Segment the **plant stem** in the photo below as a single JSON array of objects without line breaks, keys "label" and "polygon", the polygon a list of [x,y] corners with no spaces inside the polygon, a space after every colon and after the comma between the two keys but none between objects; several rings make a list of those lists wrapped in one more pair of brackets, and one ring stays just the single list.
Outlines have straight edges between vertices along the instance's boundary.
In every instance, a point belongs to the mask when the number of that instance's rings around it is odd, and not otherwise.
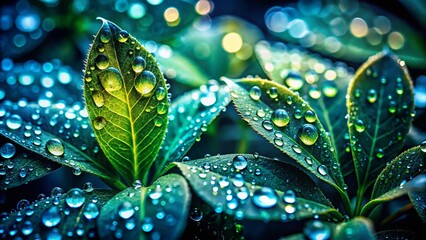
[{"label": "plant stem", "polygon": [[365,192],[365,189],[362,187],[360,187],[357,192],[356,201],[356,203],[352,216],[356,216],[360,215],[362,202],[363,200],[363,196]]},{"label": "plant stem", "polygon": [[391,222],[401,216],[409,210],[413,208],[413,204],[411,202],[404,206],[396,212],[391,215],[387,217],[380,223],[382,226],[387,224]]},{"label": "plant stem", "polygon": [[342,191],[341,189],[338,189],[338,191],[343,201],[344,207],[347,213],[350,217],[352,217],[352,213],[353,214],[350,202],[349,197],[346,191]]}]

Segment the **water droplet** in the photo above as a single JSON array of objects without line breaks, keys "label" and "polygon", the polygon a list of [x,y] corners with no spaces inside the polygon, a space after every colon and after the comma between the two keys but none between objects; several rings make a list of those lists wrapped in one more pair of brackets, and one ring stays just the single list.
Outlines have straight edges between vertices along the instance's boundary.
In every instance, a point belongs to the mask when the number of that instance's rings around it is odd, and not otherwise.
[{"label": "water droplet", "polygon": [[99,117],[95,117],[95,119],[93,121],[93,126],[96,130],[100,130],[104,128],[105,127],[107,122],[106,123],[106,119],[101,116],[97,116]]},{"label": "water droplet", "polygon": [[290,121],[290,117],[287,111],[279,108],[274,111],[271,117],[272,122],[278,127],[282,127],[286,126],[289,122]]},{"label": "water droplet", "polygon": [[72,173],[76,176],[77,176],[81,175],[82,171],[81,172],[81,168],[77,167],[74,167],[72,171]]},{"label": "water droplet", "polygon": [[109,65],[109,59],[106,55],[102,54],[100,54],[96,57],[95,62],[95,63],[98,68],[98,69],[102,70],[106,69]]},{"label": "water droplet", "polygon": [[398,95],[402,95],[404,92],[403,85],[401,83],[397,83],[396,86],[396,92]]},{"label": "water droplet", "polygon": [[278,97],[278,92],[277,88],[273,87],[272,86],[269,90],[269,94],[270,98],[274,99]]},{"label": "water droplet", "polygon": [[303,234],[308,238],[306,239],[315,240],[323,240],[330,239],[331,235],[331,230],[328,226],[324,224],[321,221],[315,220],[314,221],[308,222],[304,229]]},{"label": "water droplet", "polygon": [[302,151],[300,147],[301,146],[295,145],[293,145],[292,148],[294,152],[298,154],[302,153]]},{"label": "water droplet", "polygon": [[292,190],[288,190],[284,193],[283,198],[284,202],[288,203],[292,204],[290,203],[295,203],[296,201],[296,195],[294,191]]},{"label": "water droplet", "polygon": [[151,232],[153,230],[154,226],[153,222],[151,218],[147,217],[148,218],[144,218],[144,221],[143,219],[141,229],[145,232]]},{"label": "water droplet", "polygon": [[306,158],[305,156],[305,161],[308,165],[312,165],[313,163],[312,158],[308,156]]},{"label": "water droplet", "polygon": [[375,89],[371,89],[368,91],[367,98],[368,102],[372,103],[376,102],[377,98],[377,93]]},{"label": "water droplet", "polygon": [[295,213],[296,209],[294,206],[295,205],[289,204],[287,204],[284,208],[285,212],[289,214],[291,214]]},{"label": "water droplet", "polygon": [[304,116],[306,121],[310,123],[314,123],[316,120],[316,116],[314,112],[310,110],[308,110],[306,111]]},{"label": "water droplet", "polygon": [[296,91],[302,88],[304,84],[304,81],[301,75],[298,71],[294,71],[294,70],[288,73],[284,81],[285,81],[286,85]]},{"label": "water droplet", "polygon": [[8,159],[12,158],[15,154],[16,153],[16,149],[15,146],[11,143],[5,143],[0,149],[0,154],[3,158]]},{"label": "water droplet", "polygon": [[324,165],[319,165],[317,171],[318,169],[318,173],[323,176],[327,175],[328,173],[328,168]]},{"label": "water droplet", "polygon": [[155,75],[150,71],[146,70],[143,70],[141,74],[136,77],[135,82],[135,89],[144,96],[146,96],[150,95],[155,87],[155,86],[157,82]]},{"label": "water droplet", "polygon": [[269,131],[273,129],[272,122],[268,120],[264,120],[262,123],[263,128]]},{"label": "water droplet", "polygon": [[32,224],[31,221],[26,221],[22,224],[21,229],[21,231],[24,236],[28,236],[32,233],[34,229]]},{"label": "water droplet", "polygon": [[356,131],[360,133],[365,131],[365,127],[363,121],[361,119],[357,119],[355,123],[355,127]]},{"label": "water droplet", "polygon": [[74,189],[71,189],[67,192],[65,200],[68,206],[72,208],[78,208],[82,206],[85,200],[85,194],[81,189],[77,188],[72,188]]},{"label": "water droplet", "polygon": [[161,187],[159,186],[161,185],[157,185],[154,189],[150,191],[148,196],[153,200],[157,200],[161,198],[163,196],[163,192]]},{"label": "water droplet", "polygon": [[65,151],[64,145],[63,144],[60,140],[56,138],[51,138],[53,139],[48,140],[45,145],[46,150],[51,154],[55,156],[63,156]]},{"label": "water droplet", "polygon": [[391,101],[389,102],[389,106],[388,110],[390,114],[391,113],[392,114],[396,112],[397,106],[397,105],[395,101]]},{"label": "water droplet", "polygon": [[319,99],[321,96],[321,92],[318,86],[316,85],[311,85],[308,92],[309,96],[313,99]]},{"label": "water droplet", "polygon": [[129,201],[125,201],[121,203],[118,209],[118,214],[120,217],[124,219],[128,219],[134,215],[135,211],[133,207],[132,203],[128,202]]},{"label": "water droplet", "polygon": [[12,114],[6,121],[6,123],[7,127],[13,130],[20,128],[22,124],[22,119],[19,115],[15,114]]},{"label": "water droplet", "polygon": [[319,134],[318,136],[318,131],[315,126],[314,126],[311,124],[305,124],[299,128],[298,132],[298,136],[299,138],[304,144],[308,145],[312,145],[317,141]]},{"label": "water droplet", "polygon": [[263,208],[271,208],[275,206],[278,202],[278,198],[276,192],[272,189],[268,187],[263,187],[254,191],[252,198],[253,203],[258,207]]},{"label": "water droplet", "polygon": [[426,152],[426,141],[423,141],[421,144],[421,150],[422,152]]},{"label": "water droplet", "polygon": [[92,92],[92,97],[93,101],[97,107],[100,107],[104,106],[105,100],[104,96],[102,92],[103,91],[95,90],[96,91]]},{"label": "water droplet", "polygon": [[99,214],[99,209],[95,203],[91,202],[84,207],[83,214],[85,217],[85,218],[89,220],[97,218]]},{"label": "water droplet", "polygon": [[332,81],[327,81],[323,84],[322,91],[326,97],[331,98],[335,97],[337,95],[338,91],[338,89],[336,83]]},{"label": "water droplet", "polygon": [[25,199],[21,199],[17,204],[17,210],[21,210],[25,209],[30,206],[30,205],[29,201]]},{"label": "water droplet", "polygon": [[129,37],[129,33],[127,31],[123,30],[121,30],[118,35],[118,41],[122,43],[126,42],[127,41]]},{"label": "water droplet", "polygon": [[194,221],[198,222],[202,220],[203,216],[203,214],[202,210],[198,208],[194,208],[190,213],[190,218]]},{"label": "water droplet", "polygon": [[25,168],[21,168],[19,171],[19,175],[21,178],[25,178],[27,175],[27,170]]},{"label": "water droplet", "polygon": [[86,182],[83,186],[83,190],[87,193],[89,193],[93,191],[93,186],[91,182]]},{"label": "water droplet", "polygon": [[302,118],[302,114],[301,110],[297,109],[294,114],[294,117],[297,119],[301,119]]},{"label": "water droplet", "polygon": [[111,92],[119,90],[123,87],[123,82],[122,77],[117,68],[110,67],[99,73],[99,77],[102,85],[104,89],[108,92]]},{"label": "water droplet", "polygon": [[146,63],[145,59],[140,56],[137,56],[134,60],[132,64],[132,68],[134,71],[134,72],[138,73],[142,72],[145,68],[146,67]]},{"label": "water droplet", "polygon": [[244,170],[247,166],[248,165],[247,160],[244,156],[240,155],[238,155],[233,158],[233,165],[236,169],[242,171],[240,170]]},{"label": "water droplet", "polygon": [[42,217],[42,223],[47,227],[54,227],[58,225],[61,221],[61,219],[59,207],[55,206],[53,206],[43,212]]},{"label": "water droplet", "polygon": [[262,94],[262,93],[261,89],[257,86],[253,86],[250,90],[249,94],[252,99],[256,101],[258,101],[260,98]]},{"label": "water droplet", "polygon": [[264,110],[262,109],[258,109],[256,113],[258,117],[262,118],[266,116],[264,115],[266,115]]},{"label": "water droplet", "polygon": [[210,106],[211,106],[216,103],[216,93],[211,91],[206,90],[208,89],[203,89],[203,86],[201,89],[200,97],[200,101],[202,105],[207,107]]},{"label": "water droplet", "polygon": [[112,34],[108,26],[103,26],[102,29],[100,36],[101,42],[106,43],[110,42],[110,41],[112,38]]},{"label": "water droplet", "polygon": [[383,158],[385,154],[383,149],[381,148],[379,148],[376,153],[376,157],[379,158]]},{"label": "water droplet", "polygon": [[53,197],[57,197],[61,196],[64,192],[62,188],[58,187],[56,187],[52,189],[51,194],[52,199]]},{"label": "water droplet", "polygon": [[159,86],[156,91],[155,96],[158,101],[160,101],[164,99],[166,97],[167,93],[165,89],[163,87]]},{"label": "water droplet", "polygon": [[154,118],[154,124],[157,128],[158,127],[162,126],[163,122],[162,118],[161,118],[158,116]]},{"label": "water droplet", "polygon": [[234,178],[232,180],[233,185],[236,187],[242,187],[244,185],[245,181],[242,175],[243,174],[236,174]]}]

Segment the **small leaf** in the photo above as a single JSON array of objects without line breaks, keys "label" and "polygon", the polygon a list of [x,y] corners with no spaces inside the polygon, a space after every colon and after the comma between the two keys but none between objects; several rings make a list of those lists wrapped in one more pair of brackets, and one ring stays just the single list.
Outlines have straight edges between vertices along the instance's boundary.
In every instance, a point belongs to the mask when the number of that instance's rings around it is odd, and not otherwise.
[{"label": "small leaf", "polygon": [[155,159],[165,134],[168,120],[167,115],[169,104],[167,96],[167,90],[163,76],[159,69],[155,60],[137,40],[126,31],[121,29],[112,22],[102,19],[103,24],[96,36],[88,56],[85,72],[84,93],[89,118],[99,144],[110,162],[118,173],[129,183],[138,179],[142,179]]},{"label": "small leaf", "polygon": [[[112,184],[111,179],[115,175],[110,164],[106,159],[99,147],[94,137],[87,118],[87,112],[81,107],[83,103],[77,103],[71,108],[64,107],[63,104],[56,104],[48,108],[43,108],[34,104],[29,104],[23,107],[9,102],[4,102],[0,107],[4,110],[4,114],[0,119],[0,134],[16,144],[22,146],[29,151],[44,158],[72,168],[78,167],[83,171],[93,174]],[[118,188],[122,188],[122,186],[114,186]]]},{"label": "small leaf", "polygon": [[61,236],[66,236],[74,238],[80,238],[89,239],[98,238],[96,227],[96,220],[102,207],[109,199],[115,195],[115,192],[111,190],[96,189],[91,192],[85,192],[78,188],[70,189],[68,193],[59,196],[49,197],[38,201],[20,210],[13,212],[6,216],[2,216],[0,220],[0,232],[2,232],[2,237],[11,238],[34,239],[38,238],[45,239],[57,238]]},{"label": "small leaf", "polygon": [[235,215],[237,219],[245,218],[249,219],[290,221],[313,217],[319,215],[333,216],[341,219],[340,213],[332,207],[321,191],[309,177],[296,168],[281,161],[258,156],[229,154],[231,155],[218,156],[185,162],[178,162],[174,163],[188,180],[195,193],[215,209],[217,213],[224,212],[228,214]]},{"label": "small leaf", "polygon": [[5,190],[8,188],[16,187],[42,177],[59,168],[61,165],[48,160],[41,156],[32,152],[17,144],[11,143],[8,138],[0,135],[0,156],[2,162],[0,168],[0,188]]},{"label": "small leaf", "polygon": [[301,49],[293,48],[282,43],[271,43],[264,41],[260,41],[255,48],[256,56],[268,77],[272,80],[288,87],[298,92],[303,99],[314,109],[321,123],[324,123],[324,129],[328,132],[332,146],[335,150],[335,154],[340,162],[343,174],[347,175],[354,171],[353,164],[349,146],[349,138],[346,130],[347,124],[345,117],[347,113],[346,108],[346,93],[349,82],[353,77],[353,69],[349,68],[343,63],[332,63],[329,59],[324,59],[317,55],[311,54]]},{"label": "small leaf", "polygon": [[230,88],[233,101],[237,109],[245,120],[249,123],[251,127],[280,150],[297,161],[301,165],[322,180],[332,185],[342,193],[346,187],[331,142],[322,125],[318,119],[313,109],[302,99],[295,93],[284,86],[267,80],[259,79],[245,79],[235,82],[228,79],[224,79]]},{"label": "small leaf", "polygon": [[417,146],[406,151],[390,162],[377,178],[372,194],[371,201],[364,206],[363,212],[368,213],[374,207],[383,202],[391,200],[411,192],[422,192],[426,187],[426,174],[418,175],[426,171],[426,153],[422,151],[420,146]]},{"label": "small leaf", "polygon": [[374,234],[374,227],[373,223],[369,219],[361,217],[357,217],[347,222],[341,224],[337,226],[336,233],[334,236],[335,239],[343,240],[360,239],[366,240],[370,239],[374,240],[375,239]]},{"label": "small leaf", "polygon": [[353,158],[359,186],[364,189],[371,184],[377,174],[382,170],[386,163],[396,156],[403,146],[405,137],[409,129],[414,111],[413,90],[412,83],[407,70],[402,61],[398,60],[396,56],[385,52],[383,52],[371,58],[362,66],[358,70],[354,78],[349,87],[348,92],[347,106],[349,115],[348,120],[348,124]]},{"label": "small leaf", "polygon": [[207,130],[207,126],[213,121],[228,104],[230,100],[229,90],[225,87],[219,87],[218,83],[215,81],[208,85],[204,85],[198,90],[194,90],[183,95],[173,101],[170,108],[169,117],[170,122],[169,123],[165,139],[163,143],[156,161],[159,171],[163,168],[165,164],[176,161],[180,161],[200,135]]},{"label": "small leaf", "polygon": [[387,230],[385,231],[381,231],[375,234],[376,239],[379,240],[398,239],[403,239],[418,240],[422,239],[422,237],[415,233],[410,231],[402,230]]},{"label": "small leaf", "polygon": [[123,239],[149,239],[153,238],[170,239],[178,239],[186,226],[191,195],[187,184],[185,180],[182,176],[175,174],[170,174],[157,179],[150,187],[129,188],[119,193],[114,197],[103,207],[99,218],[97,221],[99,235],[101,239],[114,239],[118,236],[122,236]]},{"label": "small leaf", "polygon": [[426,198],[426,192],[424,191],[422,192],[411,192],[409,195],[411,201],[420,218],[421,218],[424,223],[426,223],[426,204],[425,206]]}]

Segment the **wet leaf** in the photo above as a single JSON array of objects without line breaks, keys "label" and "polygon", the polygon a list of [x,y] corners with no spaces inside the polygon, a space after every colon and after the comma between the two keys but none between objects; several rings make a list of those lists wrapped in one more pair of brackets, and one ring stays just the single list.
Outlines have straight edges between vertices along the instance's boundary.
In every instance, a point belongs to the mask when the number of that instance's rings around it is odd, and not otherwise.
[{"label": "wet leaf", "polygon": [[336,230],[336,234],[334,236],[335,239],[349,240],[352,239],[366,239],[364,240],[370,239],[374,240],[375,239],[374,234],[374,226],[371,220],[366,218],[360,217],[355,217],[355,218],[347,222],[341,224],[337,226]]},{"label": "wet leaf", "polygon": [[195,193],[215,209],[216,213],[224,212],[233,215],[238,219],[251,219],[281,221],[293,221],[317,216],[342,218],[341,214],[332,207],[321,191],[311,179],[301,171],[294,167],[281,161],[258,156],[230,154],[221,156],[210,157],[191,161],[174,163],[188,180]]},{"label": "wet leaf", "polygon": [[397,239],[402,239],[419,240],[423,238],[417,234],[416,233],[404,230],[388,230],[386,231],[381,231],[375,234],[376,239],[378,240]]},{"label": "wet leaf", "polygon": [[156,157],[164,136],[168,122],[167,115],[169,103],[164,79],[153,56],[149,53],[126,31],[121,29],[112,22],[102,19],[103,23],[101,28],[96,35],[88,56],[85,72],[84,95],[90,122],[94,130],[96,138],[105,154],[115,169],[129,184],[138,179],[143,179]]},{"label": "wet leaf", "polygon": [[39,155],[42,159],[49,160],[70,167],[74,168],[78,167],[82,171],[90,173],[100,177],[114,187],[119,188],[123,187],[116,178],[112,168],[104,155],[95,139],[88,120],[86,110],[82,108],[83,103],[77,103],[72,107],[69,108],[60,103],[55,104],[47,108],[43,108],[35,104],[30,104],[22,106],[8,102],[4,102],[0,107],[3,114],[0,118],[0,134],[16,145],[21,145],[27,150],[23,153],[30,152],[34,155]]},{"label": "wet leaf", "polygon": [[333,236],[334,235],[336,230],[337,224],[335,223],[324,221],[315,220],[311,220],[311,221],[306,222],[302,233],[295,234],[282,238],[282,240],[295,240],[316,239],[334,239]]},{"label": "wet leaf", "polygon": [[346,93],[349,82],[353,77],[353,69],[347,67],[345,63],[339,62],[334,63],[317,55],[311,54],[301,49],[289,46],[282,43],[271,43],[264,41],[260,41],[255,48],[256,55],[263,69],[270,79],[276,82],[286,86],[299,93],[302,98],[313,108],[324,128],[328,133],[337,158],[340,162],[343,174],[346,175],[354,171],[352,159],[350,152],[348,134],[345,130],[347,127],[347,121],[345,117],[347,113],[346,106]]},{"label": "wet leaf", "polygon": [[333,186],[341,192],[344,192],[345,184],[332,145],[328,136],[321,123],[318,119],[313,109],[302,99],[295,93],[284,86],[271,81],[260,79],[245,79],[235,82],[229,79],[223,79],[230,86],[232,99],[237,109],[245,121],[247,121],[251,127],[281,151],[294,159],[302,166],[311,172],[317,177]]},{"label": "wet leaf", "polygon": [[383,202],[397,198],[410,192],[420,192],[426,190],[426,175],[422,174],[426,169],[426,153],[422,151],[420,146],[417,146],[406,151],[390,162],[377,178],[372,194],[371,201],[364,206],[363,212],[369,213],[374,207]]},{"label": "wet leaf", "polygon": [[103,205],[116,194],[113,190],[96,189],[91,192],[85,192],[79,188],[70,189],[68,193],[58,196],[54,196],[39,200],[21,210],[15,211],[6,216],[2,216],[0,220],[0,237],[7,238],[38,239],[36,238],[47,239],[57,238],[61,236],[67,236],[71,238],[78,238],[89,239],[98,238],[96,227],[96,220]]},{"label": "wet leaf", "polygon": [[358,69],[354,79],[349,86],[347,103],[348,113],[348,124],[352,150],[358,182],[358,186],[362,189],[366,189],[374,180],[386,164],[389,161],[397,155],[403,146],[405,137],[410,127],[412,116],[414,111],[413,90],[412,83],[404,63],[391,53],[383,52],[377,55],[372,57],[362,66]]},{"label": "wet leaf", "polygon": [[150,187],[129,188],[119,193],[114,197],[103,207],[99,218],[97,222],[99,235],[101,239],[116,239],[119,235],[124,239],[149,239],[153,238],[170,239],[179,239],[186,225],[191,195],[187,184],[185,180],[182,176],[175,174],[170,174],[157,179]]},{"label": "wet leaf", "polygon": [[409,196],[412,203],[419,216],[425,224],[426,222],[426,204],[425,206],[426,198],[426,192],[424,191],[422,192],[413,192],[409,193]]},{"label": "wet leaf", "polygon": [[208,125],[213,121],[228,104],[230,100],[229,90],[225,87],[220,87],[215,80],[208,85],[204,85],[198,90],[194,90],[183,95],[173,101],[170,108],[169,119],[170,120],[166,136],[156,160],[157,167],[161,170],[167,162],[168,163],[181,160],[196,140],[203,132],[207,130]]},{"label": "wet leaf", "polygon": [[0,189],[4,189],[16,187],[42,177],[59,168],[61,165],[53,162],[24,148],[17,144],[13,144],[9,139],[1,135],[0,136],[0,157],[1,161],[0,166]]}]

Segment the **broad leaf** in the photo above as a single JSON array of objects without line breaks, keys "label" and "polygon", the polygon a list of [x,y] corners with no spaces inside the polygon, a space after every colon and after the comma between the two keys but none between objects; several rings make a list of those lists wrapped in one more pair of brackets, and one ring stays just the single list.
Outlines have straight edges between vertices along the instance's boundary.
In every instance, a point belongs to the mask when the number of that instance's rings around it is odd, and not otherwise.
[{"label": "broad leaf", "polygon": [[411,192],[409,195],[411,201],[420,218],[421,218],[424,223],[426,223],[426,204],[425,206],[426,198],[426,192],[425,190],[421,192]]},{"label": "broad leaf", "polygon": [[0,166],[0,189],[5,189],[15,187],[29,182],[30,181],[40,178],[48,174],[52,171],[58,169],[61,165],[48,160],[43,157],[24,148],[17,144],[13,144],[9,139],[1,135],[0,136],[0,157],[1,161]]},{"label": "broad leaf", "polygon": [[334,236],[335,239],[343,240],[358,239],[363,239],[367,240],[369,239],[373,240],[375,239],[374,234],[374,226],[371,220],[366,218],[361,217],[357,217],[347,222],[341,224],[337,226],[336,230],[336,234]]},{"label": "broad leaf", "polygon": [[271,81],[260,79],[245,79],[235,82],[228,79],[224,79],[230,88],[233,101],[237,109],[245,120],[249,123],[251,127],[280,150],[297,161],[301,165],[322,180],[332,185],[342,193],[346,187],[332,144],[321,123],[318,119],[313,109],[302,99],[295,93],[284,86]]},{"label": "broad leaf", "polygon": [[21,106],[9,102],[5,102],[0,106],[3,110],[3,114],[0,118],[0,134],[8,139],[16,145],[21,145],[27,150],[23,153],[30,152],[33,154],[41,156],[46,161],[50,160],[69,167],[78,168],[83,171],[99,176],[109,184],[116,188],[123,188],[123,186],[115,175],[111,166],[104,155],[96,141],[87,118],[87,112],[82,107],[82,103],[76,103],[72,108],[68,108],[59,103],[47,108],[43,108],[38,105],[32,104]]},{"label": "broad leaf", "polygon": [[225,87],[219,87],[216,81],[209,85],[204,85],[198,90],[194,90],[183,95],[173,101],[170,108],[169,117],[169,124],[165,139],[163,143],[156,161],[158,170],[162,170],[165,164],[168,163],[181,160],[202,132],[207,130],[207,126],[211,123],[228,104],[230,100],[229,90]]},{"label": "broad leaf", "polygon": [[115,192],[111,190],[96,189],[91,192],[84,192],[83,190],[74,188],[69,190],[67,194],[45,198],[23,208],[23,209],[13,212],[6,216],[2,215],[2,219],[0,219],[0,238],[4,238],[15,239],[19,238],[26,239],[56,239],[62,236],[67,236],[71,238],[78,238],[89,239],[98,238],[97,231],[96,220],[102,207],[110,198],[114,196]]},{"label": "broad leaf", "polygon": [[99,31],[96,35],[88,56],[85,73],[84,94],[90,121],[100,146],[110,162],[119,174],[129,183],[144,178],[149,168],[155,159],[165,134],[168,121],[167,114],[169,105],[165,81],[153,56],[142,47],[139,42],[126,31],[121,29],[112,22],[102,19],[103,24]]},{"label": "broad leaf", "polygon": [[426,187],[426,175],[424,174],[417,177],[416,176],[422,173],[426,170],[426,153],[422,151],[420,146],[417,146],[406,151],[390,162],[377,178],[372,194],[372,199],[364,208],[363,212],[369,212],[374,207],[382,202],[391,200],[411,192],[418,192],[423,191]]},{"label": "broad leaf", "polygon": [[345,130],[347,125],[345,117],[347,113],[346,108],[346,93],[349,82],[353,77],[353,70],[349,68],[343,63],[332,63],[329,59],[324,59],[317,55],[311,54],[303,50],[280,43],[271,43],[264,41],[257,43],[255,48],[257,58],[265,72],[271,80],[286,86],[299,93],[302,98],[314,109],[320,121],[328,133],[337,158],[340,162],[343,174],[347,175],[353,171],[353,164],[350,152],[348,134]]},{"label": "broad leaf", "polygon": [[375,234],[376,239],[379,240],[398,239],[419,240],[423,238],[417,234],[416,233],[404,230],[388,230],[386,231],[382,231]]},{"label": "broad leaf", "polygon": [[119,193],[114,197],[103,207],[99,218],[97,222],[99,235],[101,239],[114,239],[120,236],[124,239],[149,239],[153,238],[170,239],[178,239],[186,226],[191,195],[187,184],[185,180],[182,176],[175,174],[170,174],[157,179],[150,187],[145,187],[129,188]]},{"label": "broad leaf", "polygon": [[316,239],[333,239],[333,235],[336,229],[337,225],[337,224],[329,222],[316,220],[312,220],[307,222],[303,230],[303,233],[294,234],[280,239],[285,240],[295,240]]},{"label": "broad leaf", "polygon": [[405,65],[396,56],[386,52],[382,52],[377,55],[372,57],[358,69],[356,74],[348,89],[348,93],[347,106],[349,115],[348,118],[348,124],[352,150],[358,182],[359,188],[364,189],[371,184],[375,177],[382,170],[386,163],[396,156],[403,146],[405,137],[409,130],[414,109],[413,92],[412,83]]},{"label": "broad leaf", "polygon": [[341,218],[340,213],[330,205],[328,201],[313,181],[301,171],[290,165],[280,161],[258,156],[229,154],[231,155],[218,156],[185,162],[178,162],[174,163],[188,180],[195,193],[215,209],[217,213],[224,212],[235,216],[239,219],[245,218],[249,219],[291,221],[317,216]]}]

